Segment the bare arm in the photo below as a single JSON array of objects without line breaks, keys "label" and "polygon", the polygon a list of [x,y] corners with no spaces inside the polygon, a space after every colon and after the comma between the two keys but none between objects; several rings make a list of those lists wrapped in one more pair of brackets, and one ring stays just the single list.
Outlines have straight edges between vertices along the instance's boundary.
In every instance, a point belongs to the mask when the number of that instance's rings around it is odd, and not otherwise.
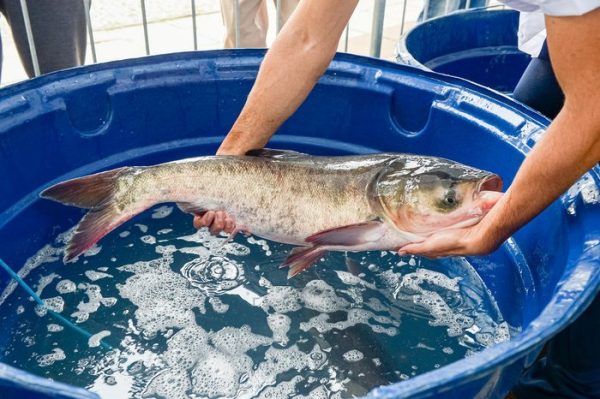
[{"label": "bare arm", "polygon": [[600,161],[600,60],[600,28],[600,8],[578,17],[546,17],[548,43],[554,71],[565,95],[565,105],[543,137],[528,155],[519,170],[511,186],[503,197],[479,224],[471,228],[438,233],[422,243],[408,245],[399,252],[418,254],[433,257],[452,255],[485,254],[492,251],[519,228],[538,214],[565,191],[583,174]]},{"label": "bare arm", "polygon": [[[237,120],[217,151],[217,155],[244,155],[249,149],[262,148],[283,122],[301,105],[325,70],[335,54],[341,35],[359,0],[303,0],[280,32],[264,59],[258,73],[257,79]],[[194,225],[197,229],[208,225],[212,233],[216,234],[223,230],[230,233],[235,230],[235,221],[223,211],[210,211],[194,217]]]},{"label": "bare arm", "polygon": [[335,54],[340,37],[356,5],[359,0],[303,0],[281,31],[270,49],[267,53],[258,73],[257,79],[239,116],[217,152],[220,155],[242,155],[250,149],[263,147],[281,124],[300,106],[325,70]]}]

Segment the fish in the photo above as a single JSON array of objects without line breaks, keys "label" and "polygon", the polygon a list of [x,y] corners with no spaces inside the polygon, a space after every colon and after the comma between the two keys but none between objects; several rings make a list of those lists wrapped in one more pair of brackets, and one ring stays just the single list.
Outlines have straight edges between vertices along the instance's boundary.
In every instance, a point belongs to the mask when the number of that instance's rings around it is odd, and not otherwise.
[{"label": "fish", "polygon": [[204,156],[148,166],[123,167],[61,182],[43,190],[40,197],[89,210],[77,225],[64,253],[64,262],[72,261],[120,225],[156,204],[174,202],[185,212],[198,215],[210,210],[225,210],[235,221],[237,229],[267,239],[296,246],[280,266],[289,268],[288,277],[292,277],[306,269],[330,251],[344,251],[397,250],[409,243],[422,241],[435,232],[476,225],[501,196],[502,178],[496,174],[439,157],[398,153],[337,156],[316,156],[293,151],[262,148],[250,151],[244,156]]}]

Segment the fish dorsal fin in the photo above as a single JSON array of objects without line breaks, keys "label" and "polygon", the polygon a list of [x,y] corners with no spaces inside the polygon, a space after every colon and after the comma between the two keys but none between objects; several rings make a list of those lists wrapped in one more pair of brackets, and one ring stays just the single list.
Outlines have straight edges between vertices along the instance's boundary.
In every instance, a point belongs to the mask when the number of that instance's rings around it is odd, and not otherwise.
[{"label": "fish dorsal fin", "polygon": [[310,155],[303,153],[291,150],[283,150],[264,148],[259,149],[253,149],[248,151],[245,155],[248,156],[279,159],[302,158]]}]

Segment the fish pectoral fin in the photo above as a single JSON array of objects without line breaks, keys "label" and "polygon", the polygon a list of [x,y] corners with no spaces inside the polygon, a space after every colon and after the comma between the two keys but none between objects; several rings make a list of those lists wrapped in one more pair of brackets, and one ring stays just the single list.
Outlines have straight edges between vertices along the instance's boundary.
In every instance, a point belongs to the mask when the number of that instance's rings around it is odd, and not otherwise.
[{"label": "fish pectoral fin", "polygon": [[264,148],[254,149],[250,150],[245,153],[246,156],[250,156],[267,158],[284,159],[297,158],[301,158],[309,156],[308,154],[290,150],[283,150]]},{"label": "fish pectoral fin", "polygon": [[201,215],[207,211],[208,210],[204,208],[197,204],[181,202],[176,203],[176,204],[179,209],[184,212],[187,213],[194,215]]},{"label": "fish pectoral fin", "polygon": [[308,268],[313,264],[327,252],[327,250],[318,246],[309,246],[307,247],[297,247],[292,250],[286,260],[281,264],[280,268],[289,267],[288,274],[288,279],[300,273]]},{"label": "fish pectoral fin", "polygon": [[306,238],[305,242],[315,245],[338,246],[351,247],[378,240],[384,235],[386,231],[384,223],[377,221],[370,221],[362,223],[338,227],[321,231]]},{"label": "fish pectoral fin", "polygon": [[372,221],[363,223],[339,227],[322,231],[310,236],[305,239],[309,246],[299,247],[293,249],[288,257],[280,267],[289,267],[288,278],[295,276],[308,268],[328,252],[327,248],[334,246],[351,247],[378,240],[385,234],[386,229],[384,224],[379,221]]}]

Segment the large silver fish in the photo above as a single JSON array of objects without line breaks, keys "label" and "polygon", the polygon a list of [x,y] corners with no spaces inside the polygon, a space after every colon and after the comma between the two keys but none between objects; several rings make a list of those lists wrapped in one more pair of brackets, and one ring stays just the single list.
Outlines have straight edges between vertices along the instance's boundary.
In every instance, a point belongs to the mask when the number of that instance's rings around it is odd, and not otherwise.
[{"label": "large silver fish", "polygon": [[502,180],[497,175],[441,158],[392,153],[351,156],[312,156],[291,151],[262,149],[249,152],[246,156],[209,156],[145,167],[124,167],[59,183],[41,192],[42,197],[90,210],[79,223],[65,253],[66,262],[78,256],[122,223],[156,204],[175,201],[183,211],[198,215],[207,210],[225,210],[235,219],[237,228],[271,240],[300,246],[284,262],[291,277],[304,270],[329,251],[397,250],[407,243],[419,241],[437,231],[476,224],[501,196]]}]

